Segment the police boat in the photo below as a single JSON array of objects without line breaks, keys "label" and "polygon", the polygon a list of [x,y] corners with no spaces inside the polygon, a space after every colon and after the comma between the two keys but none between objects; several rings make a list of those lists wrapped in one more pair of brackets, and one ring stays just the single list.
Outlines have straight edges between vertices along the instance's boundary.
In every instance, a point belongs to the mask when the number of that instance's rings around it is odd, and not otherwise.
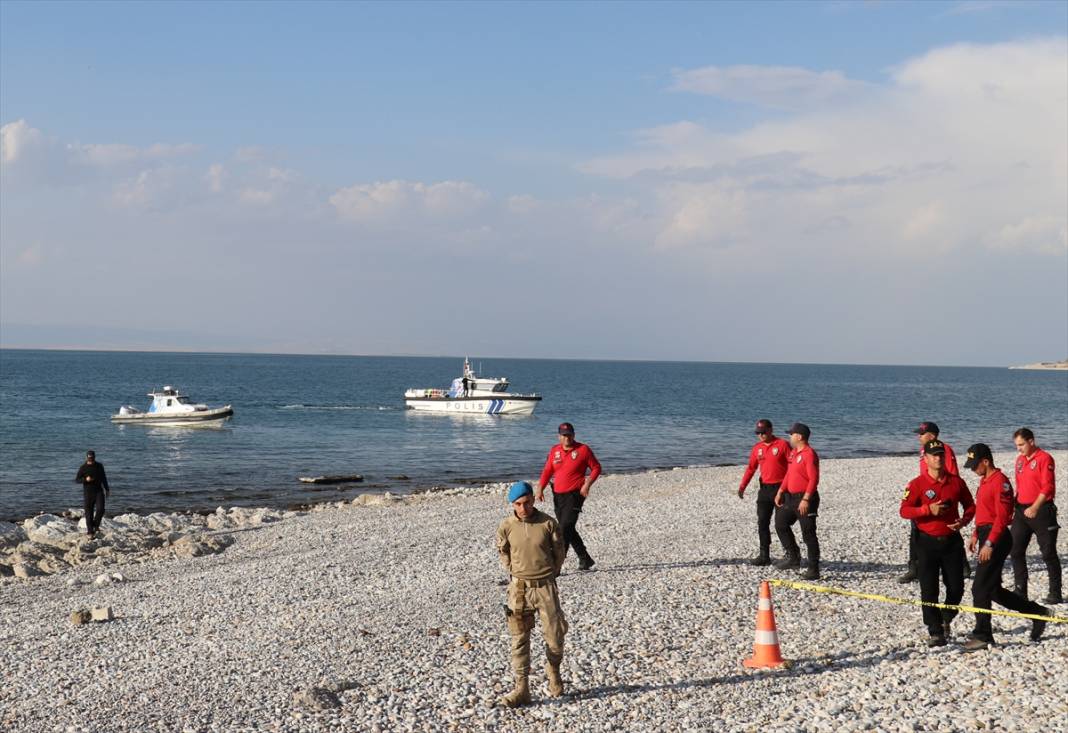
[{"label": "police boat", "polygon": [[147,396],[152,397],[152,402],[147,411],[142,411],[127,405],[121,406],[117,414],[111,416],[111,422],[119,424],[138,424],[160,426],[216,425],[230,418],[234,412],[231,405],[213,408],[203,404],[197,404],[168,384],[161,390],[149,392]]},{"label": "police boat", "polygon": [[508,394],[509,381],[503,377],[486,378],[476,375],[471,366],[469,360],[465,357],[462,376],[453,380],[449,389],[421,388],[407,389],[404,396],[406,408],[414,411],[455,414],[522,415],[531,415],[542,397],[536,394]]}]

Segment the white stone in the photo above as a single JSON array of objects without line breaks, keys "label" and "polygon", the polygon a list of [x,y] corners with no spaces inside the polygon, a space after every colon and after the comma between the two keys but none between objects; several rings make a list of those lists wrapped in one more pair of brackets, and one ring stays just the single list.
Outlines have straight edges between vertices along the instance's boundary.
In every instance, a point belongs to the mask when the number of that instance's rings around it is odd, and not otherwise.
[{"label": "white stone", "polygon": [[106,606],[104,607],[94,607],[91,611],[91,617],[93,622],[106,622],[114,619],[114,615],[110,606]]}]

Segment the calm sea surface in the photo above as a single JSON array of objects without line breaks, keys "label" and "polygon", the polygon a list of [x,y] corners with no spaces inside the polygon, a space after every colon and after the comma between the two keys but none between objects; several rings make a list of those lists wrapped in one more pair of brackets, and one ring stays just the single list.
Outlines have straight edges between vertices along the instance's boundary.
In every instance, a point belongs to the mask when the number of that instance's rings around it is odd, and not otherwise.
[{"label": "calm sea surface", "polygon": [[[742,463],[753,440],[752,423],[761,416],[772,419],[780,432],[796,419],[813,428],[812,443],[824,458],[912,453],[918,448],[912,430],[922,418],[939,422],[943,437],[959,451],[982,440],[999,449],[1011,449],[1011,431],[1022,425],[1032,426],[1045,448],[1068,448],[1068,373],[981,368],[566,361],[483,359],[484,376],[508,376],[515,392],[535,391],[545,396],[532,417],[449,416],[406,412],[401,398],[406,387],[445,386],[460,372],[462,358],[421,358],[26,351],[0,349],[0,519],[80,505],[80,490],[71,480],[88,447],[105,463],[113,490],[108,512],[195,509],[237,505],[285,505],[350,496],[356,491],[395,491],[536,477],[560,421],[569,420],[611,473],[658,467]],[[178,387],[198,402],[234,405],[235,417],[220,429],[160,428],[112,425],[108,418],[122,403],[147,408],[146,392],[167,383]],[[310,491],[298,476],[358,472],[366,477],[362,489]]]}]

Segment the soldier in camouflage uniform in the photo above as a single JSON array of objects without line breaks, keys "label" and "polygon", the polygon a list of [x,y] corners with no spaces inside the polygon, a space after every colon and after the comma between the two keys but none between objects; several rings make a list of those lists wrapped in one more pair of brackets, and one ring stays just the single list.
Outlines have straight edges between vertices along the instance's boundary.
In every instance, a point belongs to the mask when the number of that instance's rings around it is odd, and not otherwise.
[{"label": "soldier in camouflage uniform", "polygon": [[550,696],[557,697],[563,694],[563,684],[560,673],[564,642],[568,626],[560,604],[556,580],[565,557],[562,533],[556,520],[536,509],[534,505],[533,487],[528,482],[519,482],[511,486],[508,497],[514,512],[499,525],[497,532],[497,544],[501,565],[510,575],[506,616],[512,640],[512,664],[515,687],[499,701],[507,707],[515,707],[529,703],[530,636],[535,624],[535,611],[540,614],[546,654],[546,671]]}]

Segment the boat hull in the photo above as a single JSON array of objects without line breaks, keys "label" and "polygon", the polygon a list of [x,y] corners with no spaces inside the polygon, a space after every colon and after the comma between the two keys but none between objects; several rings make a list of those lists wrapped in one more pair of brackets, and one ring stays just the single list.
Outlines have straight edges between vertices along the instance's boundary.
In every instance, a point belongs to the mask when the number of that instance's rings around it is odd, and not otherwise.
[{"label": "boat hull", "polygon": [[123,414],[116,414],[111,417],[111,421],[116,424],[132,424],[158,426],[191,426],[217,423],[229,419],[235,412],[229,405],[221,408],[178,414],[145,413]]},{"label": "boat hull", "polygon": [[522,415],[532,414],[541,396],[512,396],[493,398],[483,397],[407,397],[405,401],[407,409],[423,412],[454,414]]}]

